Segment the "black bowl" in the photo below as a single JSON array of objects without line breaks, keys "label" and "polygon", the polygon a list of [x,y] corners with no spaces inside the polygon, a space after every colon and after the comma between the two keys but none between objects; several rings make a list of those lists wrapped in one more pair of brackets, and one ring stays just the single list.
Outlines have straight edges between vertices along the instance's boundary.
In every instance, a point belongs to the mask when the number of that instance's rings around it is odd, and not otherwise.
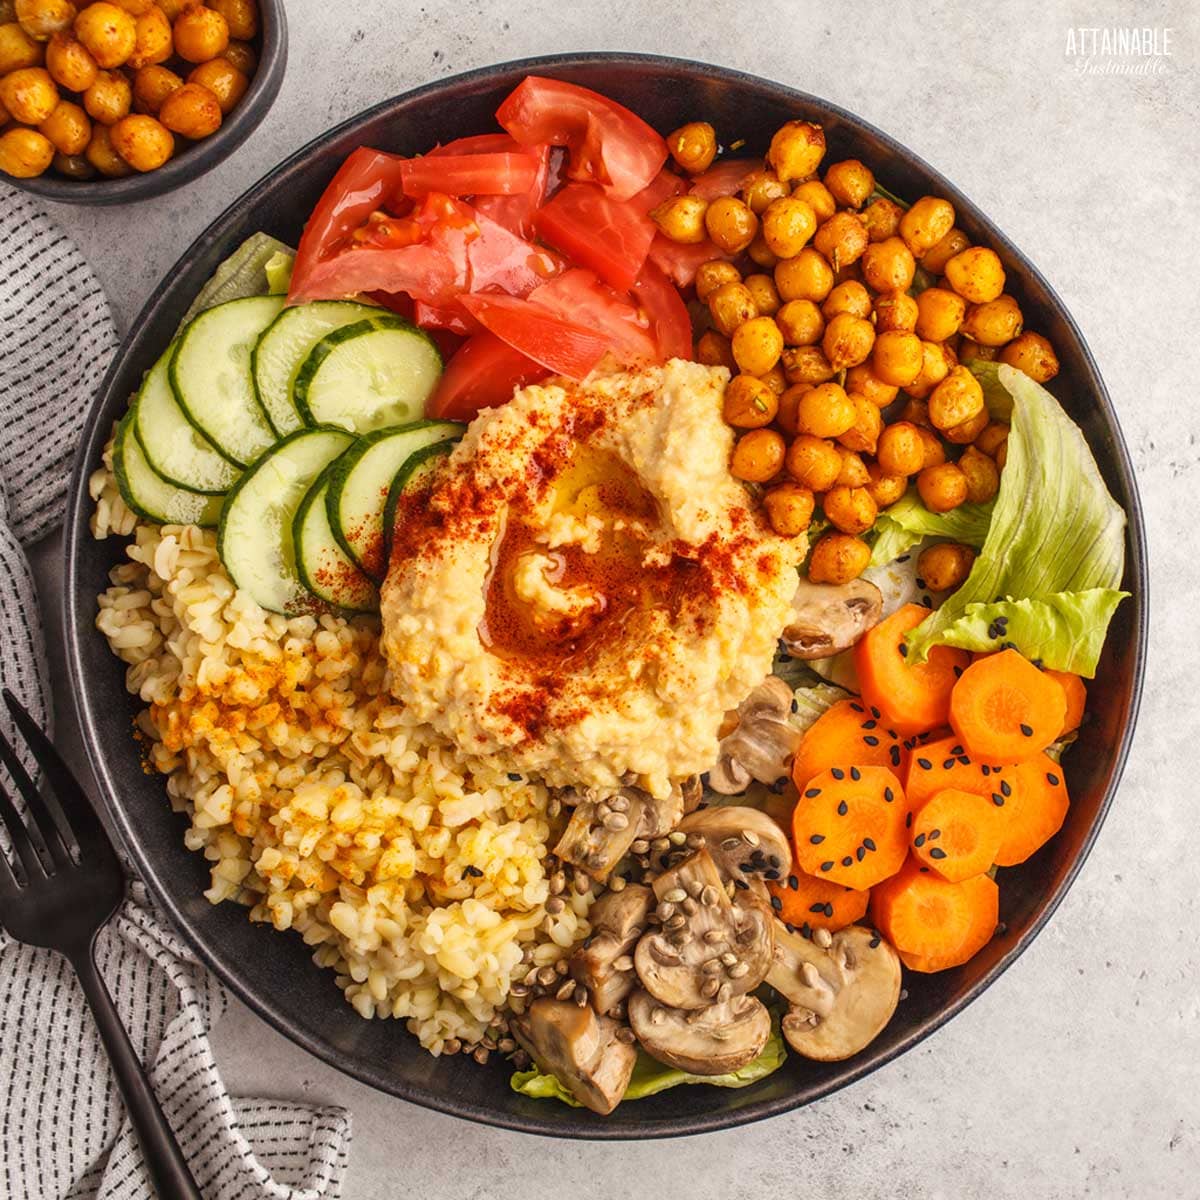
[{"label": "black bowl", "polygon": [[25,179],[2,176],[5,183],[53,201],[83,205],[106,206],[152,198],[191,182],[228,157],[263,120],[279,92],[287,62],[287,24],[284,0],[259,0],[260,28],[254,43],[259,61],[246,93],[215,134],[183,148],[159,169],[115,179],[106,178],[78,181],[62,177],[51,168],[41,176]]},{"label": "black bowl", "polygon": [[[594,53],[538,59],[493,67],[432,84],[369,110],[303,148],[235,202],[188,250],[136,319],[96,401],[74,473],[66,549],[66,634],[79,719],[102,794],[148,886],[195,949],[229,987],[269,1023],[327,1062],[386,1092],[458,1116],[540,1134],[593,1138],[646,1138],[696,1133],[744,1123],[801,1106],[859,1078],[916,1044],[974,999],[1026,948],[1058,905],[1089,851],[1118,782],[1131,737],[1142,684],[1146,626],[1146,568],[1142,520],[1133,474],[1113,408],[1090,353],[1070,316],[1032,264],[955,187],[902,146],[849,113],[811,96],[731,70],[658,57]],[[786,1066],[759,1084],[739,1091],[689,1086],[621,1107],[608,1118],[513,1094],[505,1066],[432,1058],[396,1023],[360,1020],[298,939],[251,924],[235,905],[210,906],[201,894],[208,881],[204,861],[183,847],[184,820],[169,811],[162,780],[144,775],[129,727],[137,705],[123,691],[123,669],[94,628],[95,599],[122,548],[90,539],[87,480],[117,415],[215,265],[251,232],[262,229],[293,244],[312,205],[349,150],[364,143],[403,153],[423,151],[436,141],[487,130],[499,101],[527,73],[550,74],[591,86],[623,102],[664,132],[698,116],[713,122],[726,142],[740,136],[758,151],[782,121],[800,116],[824,124],[832,160],[854,154],[870,164],[888,189],[908,198],[931,192],[950,198],[968,235],[999,251],[1029,324],[1052,338],[1064,367],[1053,389],[1087,437],[1110,489],[1129,515],[1125,586],[1134,595],[1119,608],[1090,697],[1089,718],[1064,764],[1073,800],[1064,830],[1024,866],[1003,872],[1000,934],[966,966],[936,975],[907,977],[908,994],[888,1028],[860,1055],[846,1063],[818,1064],[790,1056]]]}]

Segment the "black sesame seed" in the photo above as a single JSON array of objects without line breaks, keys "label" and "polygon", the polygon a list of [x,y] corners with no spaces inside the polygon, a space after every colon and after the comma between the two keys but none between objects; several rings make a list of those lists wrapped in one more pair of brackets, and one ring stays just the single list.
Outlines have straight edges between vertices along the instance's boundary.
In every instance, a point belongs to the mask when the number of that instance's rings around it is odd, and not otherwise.
[{"label": "black sesame seed", "polygon": [[861,781],[861,773],[858,767],[850,767],[850,773],[851,779],[855,781]]},{"label": "black sesame seed", "polygon": [[1011,796],[1012,790],[1011,786],[1007,780],[1002,780],[999,786],[1001,794],[1007,797]]},{"label": "black sesame seed", "polygon": [[926,839],[926,834],[919,834],[914,839],[914,845],[918,848],[922,847],[925,843]]},{"label": "black sesame seed", "polygon": [[867,837],[863,839],[863,844],[866,849],[873,852],[877,849],[876,845],[872,838]]},{"label": "black sesame seed", "polygon": [[1001,643],[1001,649],[1010,649],[1017,650],[1016,644],[1011,641],[1005,641]]},{"label": "black sesame seed", "polygon": [[898,647],[899,653],[902,657],[907,657],[908,652],[908,648],[906,644],[902,642]]},{"label": "black sesame seed", "polygon": [[781,861],[777,855],[771,855],[766,859],[772,868],[779,868],[781,864]]},{"label": "black sesame seed", "polygon": [[832,869],[835,864],[833,861],[825,861],[820,864],[820,870],[823,872],[827,872]]},{"label": "black sesame seed", "polygon": [[753,872],[755,868],[752,862],[748,861],[738,865],[738,869],[742,872],[748,874]]},{"label": "black sesame seed", "polygon": [[839,803],[837,810],[838,815],[843,816],[847,815],[848,811],[848,807],[847,802],[843,801]]},{"label": "black sesame seed", "polygon": [[901,752],[899,746],[895,745],[891,745],[889,752],[890,762],[895,766],[899,766],[901,759]]},{"label": "black sesame seed", "polygon": [[920,577],[917,577],[915,582],[917,587],[921,590],[925,590],[927,586],[926,581]]},{"label": "black sesame seed", "polygon": [[867,746],[876,747],[879,745],[879,737],[867,733],[862,740]]},{"label": "black sesame seed", "polygon": [[1060,778],[1054,772],[1046,772],[1046,780],[1053,786],[1057,787],[1060,783]]},{"label": "black sesame seed", "polygon": [[468,865],[464,870],[463,874],[475,877],[482,877],[484,874],[483,870],[473,865]]},{"label": "black sesame seed", "polygon": [[964,748],[961,744],[957,744],[951,747],[951,754],[956,756],[964,753]]},{"label": "black sesame seed", "polygon": [[798,890],[799,884],[798,877],[794,874],[790,874],[787,879],[787,886],[793,891]]},{"label": "black sesame seed", "polygon": [[1040,670],[1044,669],[1044,664],[1042,658],[1035,658],[1030,661],[1035,667]]},{"label": "black sesame seed", "polygon": [[1001,807],[1005,804],[1005,799],[1000,793],[992,793],[991,798],[995,806]]},{"label": "black sesame seed", "polygon": [[735,886],[741,890],[749,890],[749,885],[745,880],[738,878],[740,879],[734,879]]},{"label": "black sesame seed", "polygon": [[932,607],[932,601],[930,595],[923,595],[921,598],[922,604],[926,607]]},{"label": "black sesame seed", "polygon": [[955,760],[954,758],[949,758],[944,760],[942,765],[944,769],[949,770],[954,766]]},{"label": "black sesame seed", "polygon": [[778,896],[771,896],[771,907],[777,912],[782,910],[782,902]]},{"label": "black sesame seed", "polygon": [[991,772],[991,767],[987,764],[981,764],[981,772],[984,777],[988,777]]},{"label": "black sesame seed", "polygon": [[881,713],[879,709],[875,706],[871,706],[870,709],[871,716],[878,720],[881,719]]},{"label": "black sesame seed", "polygon": [[1003,630],[1006,630],[1008,622],[1008,618],[1002,615],[996,617],[995,622],[997,626]]},{"label": "black sesame seed", "polygon": [[919,868],[919,873],[929,873],[929,868],[924,866]]},{"label": "black sesame seed", "polygon": [[785,927],[789,934],[796,934],[798,931],[796,926],[790,923],[785,922]]},{"label": "black sesame seed", "polygon": [[918,766],[926,770],[932,769],[932,764],[930,760],[923,757],[917,759]]},{"label": "black sesame seed", "polygon": [[906,828],[911,828],[913,820],[913,814],[910,812],[906,814],[905,823]]},{"label": "black sesame seed", "polygon": [[773,784],[769,785],[769,790],[774,794],[781,794],[785,789],[788,781],[786,775],[776,780]]},{"label": "black sesame seed", "polygon": [[819,845],[825,840],[825,836],[818,834],[812,834],[809,839],[810,843],[814,845]]},{"label": "black sesame seed", "polygon": [[510,781],[515,782],[519,782],[522,780],[522,776],[518,773],[513,772],[509,772],[507,776]]},{"label": "black sesame seed", "polygon": [[859,846],[855,853],[858,862],[862,862],[866,855],[866,851],[863,846]]},{"label": "black sesame seed", "polygon": [[875,949],[881,944],[881,935],[876,932],[873,936],[869,943],[869,949]]},{"label": "black sesame seed", "polygon": [[828,918],[832,918],[834,914],[832,904],[826,901],[823,907],[823,914]]},{"label": "black sesame seed", "polygon": [[929,832],[928,837],[930,841],[937,840],[940,836],[940,828],[935,828]]},{"label": "black sesame seed", "polygon": [[853,864],[853,857],[848,855],[842,858],[842,865],[847,868]]},{"label": "black sesame seed", "polygon": [[862,705],[852,702],[850,706],[852,710],[859,713],[863,713],[865,711]]},{"label": "black sesame seed", "polygon": [[794,714],[798,712],[799,708],[799,702],[797,698],[793,698],[791,705],[791,712]]},{"label": "black sesame seed", "polygon": [[947,857],[947,855],[945,851],[939,847],[935,847],[930,850],[930,857],[937,860],[943,859]]},{"label": "black sesame seed", "polygon": [[956,678],[962,678],[963,670],[960,666],[954,665],[952,669]]},{"label": "black sesame seed", "polygon": [[956,761],[961,765],[966,766],[970,766],[970,757],[964,754],[958,755]]},{"label": "black sesame seed", "polygon": [[884,788],[884,797],[886,802],[891,803],[894,799],[894,791],[889,786]]},{"label": "black sesame seed", "polygon": [[771,869],[764,872],[764,876],[766,879],[774,881],[780,879],[780,872],[776,869]]},{"label": "black sesame seed", "polygon": [[819,902],[810,905],[808,912],[816,914],[823,914],[825,909],[824,902]]},{"label": "black sesame seed", "polygon": [[808,788],[804,794],[806,798],[815,798],[821,794],[821,788]]},{"label": "black sesame seed", "polygon": [[842,781],[845,777],[845,772],[840,768],[835,767],[831,769],[831,774],[835,780]]},{"label": "black sesame seed", "polygon": [[871,730],[877,727],[877,722],[874,718],[862,723],[861,728],[865,730]]},{"label": "black sesame seed", "polygon": [[1025,723],[1021,723],[1019,727],[1023,736],[1028,737],[1033,737],[1033,731],[1032,727]]},{"label": "black sesame seed", "polygon": [[801,935],[807,939],[811,939],[812,933],[811,925],[806,921],[801,925],[800,930]]}]

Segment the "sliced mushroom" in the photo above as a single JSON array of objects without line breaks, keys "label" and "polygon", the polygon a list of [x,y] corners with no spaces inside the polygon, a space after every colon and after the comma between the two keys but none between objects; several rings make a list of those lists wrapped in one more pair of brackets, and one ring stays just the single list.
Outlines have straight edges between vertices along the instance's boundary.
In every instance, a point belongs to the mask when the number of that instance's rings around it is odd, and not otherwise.
[{"label": "sliced mushroom", "polygon": [[678,827],[681,832],[701,835],[721,874],[730,879],[747,879],[756,876],[771,880],[785,879],[791,870],[792,858],[790,843],[782,828],[763,811],[743,806],[729,805],[699,810],[683,818]]},{"label": "sliced mushroom", "polygon": [[638,838],[658,838],[673,829],[684,813],[686,798],[684,787],[677,782],[666,797],[658,798],[639,788],[627,786],[607,795],[567,788],[560,797],[565,805],[573,808],[570,820],[554,852],[561,860],[580,868],[599,881],[604,881]]},{"label": "sliced mushroom", "polygon": [[790,723],[793,692],[781,678],[771,675],[755,688],[737,709],[737,724],[721,739],[717,763],[708,773],[708,784],[716,792],[726,795],[738,795],[754,780],[773,785],[788,776],[788,765],[802,736]]},{"label": "sliced mushroom", "polygon": [[630,998],[628,1008],[630,1024],[642,1047],[660,1062],[695,1075],[721,1075],[737,1070],[760,1055],[770,1035],[770,1015],[764,1005],[753,996],[745,995],[702,1009],[687,1012],[663,1006],[645,990],[638,990]]},{"label": "sliced mushroom", "polygon": [[826,948],[775,921],[774,960],[765,980],[788,1000],[791,1006],[781,1025],[788,1043],[801,1055],[821,1061],[839,1061],[853,1055],[869,1044],[888,1023],[898,1003],[901,979],[900,961],[893,948],[875,932],[857,924],[849,926],[832,935]]},{"label": "sliced mushroom", "polygon": [[879,588],[867,580],[859,578],[842,585],[814,584],[802,578],[793,599],[791,620],[780,637],[788,652],[795,657],[805,660],[829,658],[851,647],[881,619],[883,601]]},{"label": "sliced mushroom", "polygon": [[617,1037],[622,1026],[610,1018],[597,1015],[590,1006],[581,1007],[571,1002],[543,996],[533,1002],[525,1014],[510,1020],[510,1027],[515,1037],[542,1069],[555,1075],[580,1103],[603,1116],[612,1113],[624,1094],[637,1057],[636,1048]]},{"label": "sliced mushroom", "polygon": [[698,808],[703,798],[703,783],[700,775],[693,775],[684,780],[680,786],[684,814],[690,814]]},{"label": "sliced mushroom", "polygon": [[772,922],[769,909],[756,899],[743,904],[731,901],[713,858],[705,848],[661,875],[653,883],[661,928],[642,935],[633,959],[642,986],[664,1006],[694,1011],[749,992],[763,980],[772,962]]},{"label": "sliced mushroom", "polygon": [[644,931],[653,901],[651,888],[641,885],[630,885],[619,892],[608,891],[594,903],[588,913],[593,932],[571,956],[569,966],[572,977],[589,989],[593,1006],[600,1014],[608,1013],[636,987],[637,979],[631,955],[638,939]]}]

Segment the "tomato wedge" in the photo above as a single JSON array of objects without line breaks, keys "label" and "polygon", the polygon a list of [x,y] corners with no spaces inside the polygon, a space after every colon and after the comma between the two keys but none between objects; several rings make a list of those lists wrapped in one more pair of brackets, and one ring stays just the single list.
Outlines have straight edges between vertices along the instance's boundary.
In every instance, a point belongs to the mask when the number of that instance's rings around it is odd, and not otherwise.
[{"label": "tomato wedge", "polygon": [[549,373],[543,365],[529,358],[492,333],[483,330],[470,337],[450,359],[426,408],[427,414],[433,418],[469,421],[482,409],[506,403],[517,389],[545,377]]},{"label": "tomato wedge", "polygon": [[723,196],[732,195],[739,191],[742,183],[753,171],[762,169],[762,161],[753,159],[734,159],[719,162],[693,179],[689,193],[710,200]]},{"label": "tomato wedge", "polygon": [[529,302],[542,306],[555,315],[601,334],[616,356],[626,365],[658,361],[659,348],[648,317],[626,297],[609,288],[592,271],[573,267],[528,295]]},{"label": "tomato wedge", "polygon": [[621,291],[627,291],[633,284],[647,256],[655,231],[653,223],[630,202],[616,201],[596,185],[576,183],[563,187],[535,216],[535,226],[543,240],[567,254],[575,263],[592,271],[607,283]]},{"label": "tomato wedge", "polygon": [[465,294],[458,299],[468,312],[486,328],[518,351],[554,372],[576,380],[583,379],[597,364],[609,347],[609,340],[601,334],[558,316],[542,306],[523,299],[497,294]]},{"label": "tomato wedge", "polygon": [[548,143],[569,148],[568,178],[601,185],[615,200],[627,200],[650,184],[667,159],[667,145],[661,136],[631,111],[603,95],[571,83],[537,76],[527,76],[502,103],[496,114],[499,124],[522,145]]},{"label": "tomato wedge", "polygon": [[677,243],[659,233],[655,237],[649,250],[648,259],[673,281],[679,287],[689,287],[694,281],[697,270],[703,263],[720,259],[728,261],[730,256],[724,253],[709,240],[696,244]]},{"label": "tomato wedge", "polygon": [[652,262],[646,262],[634,285],[633,294],[647,317],[658,348],[658,356],[663,362],[672,358],[690,359],[692,355],[692,325],[686,306],[676,287]]},{"label": "tomato wedge", "polygon": [[529,186],[524,192],[511,195],[479,195],[475,201],[475,208],[522,238],[531,238],[534,232],[533,217],[546,198],[549,186],[551,148],[548,144],[523,146],[505,132],[470,136],[458,139],[430,151],[428,156],[463,155],[478,155],[519,152],[530,156],[535,162],[535,174]]},{"label": "tomato wedge", "polygon": [[648,214],[670,197],[684,194],[687,190],[687,183],[679,176],[664,168],[649,185],[626,202],[640,212]]},{"label": "tomato wedge", "polygon": [[402,186],[405,195],[416,197],[435,192],[458,196],[487,195],[512,195],[529,192],[537,176],[540,165],[535,157],[525,152],[501,153],[424,156],[403,161],[400,167]]}]

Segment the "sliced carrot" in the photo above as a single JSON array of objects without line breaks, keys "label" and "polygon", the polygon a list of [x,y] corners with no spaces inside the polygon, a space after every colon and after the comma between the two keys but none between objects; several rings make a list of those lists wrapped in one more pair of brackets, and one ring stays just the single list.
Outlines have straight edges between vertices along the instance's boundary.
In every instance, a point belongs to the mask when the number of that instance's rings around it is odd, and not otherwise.
[{"label": "sliced carrot", "polygon": [[1069,797],[1061,767],[1044,753],[1036,759],[1009,769],[1013,779],[1011,795],[1005,797],[1000,844],[994,860],[998,866],[1012,866],[1023,862],[1044,845],[1063,825],[1069,806]]},{"label": "sliced carrot", "polygon": [[1005,650],[969,666],[954,686],[950,701],[950,723],[970,755],[1000,762],[1021,762],[1034,757],[1057,738],[1063,726],[1067,705],[1064,689],[1015,650]]},{"label": "sliced carrot", "polygon": [[812,777],[833,767],[868,766],[885,766],[902,779],[907,759],[907,752],[897,732],[886,726],[878,709],[871,709],[856,697],[836,702],[804,734],[793,763],[792,776],[798,790],[802,790]]},{"label": "sliced carrot", "polygon": [[911,751],[905,789],[910,810],[918,813],[938,791],[948,788],[974,793],[989,799],[996,795],[1004,796],[1012,789],[1008,777],[1012,769],[977,759],[967,754],[964,746],[954,734],[916,746]]},{"label": "sliced carrot", "polygon": [[811,778],[799,797],[793,815],[793,836],[797,865],[808,874],[862,891],[899,870],[908,851],[906,820],[908,811],[901,783],[889,769],[876,766],[852,766],[845,769],[836,766]]},{"label": "sliced carrot", "polygon": [[1047,669],[1042,673],[1047,677],[1053,679],[1062,687],[1066,701],[1066,713],[1063,726],[1058,735],[1062,737],[1078,728],[1082,720],[1087,698],[1086,686],[1082,678],[1076,674]]},{"label": "sliced carrot", "polygon": [[915,817],[912,829],[913,854],[936,874],[950,882],[958,882],[987,872],[993,863],[1001,841],[1003,820],[1000,809],[992,800],[971,792],[948,788],[937,792]]},{"label": "sliced carrot", "polygon": [[921,733],[948,723],[951,693],[958,678],[968,666],[969,658],[965,651],[943,646],[933,646],[925,663],[908,664],[904,635],[930,615],[930,608],[908,603],[870,630],[855,646],[855,663],[864,702],[880,710],[889,726],[905,736]]},{"label": "sliced carrot", "polygon": [[993,937],[999,917],[998,887],[986,873],[955,883],[945,881],[912,857],[898,873],[872,890],[870,909],[875,926],[896,949],[902,961],[913,971],[934,972],[963,964],[979,951]]},{"label": "sliced carrot", "polygon": [[797,870],[783,883],[767,883],[768,888],[773,897],[772,903],[777,915],[785,924],[802,929],[806,925],[812,928],[824,928],[834,932],[861,919],[867,911],[870,893],[866,890],[860,891],[813,876]]}]

